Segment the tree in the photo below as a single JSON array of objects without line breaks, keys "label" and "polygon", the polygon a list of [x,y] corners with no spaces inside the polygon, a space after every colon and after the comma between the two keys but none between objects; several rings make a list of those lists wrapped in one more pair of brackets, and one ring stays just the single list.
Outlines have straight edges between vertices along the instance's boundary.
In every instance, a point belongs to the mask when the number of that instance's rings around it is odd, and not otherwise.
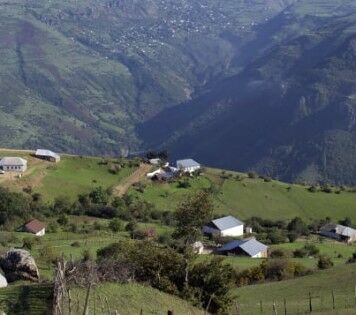
[{"label": "tree", "polygon": [[174,235],[175,238],[184,240],[186,244],[191,244],[202,237],[202,228],[204,224],[211,220],[213,212],[213,204],[212,200],[210,196],[207,192],[203,191],[193,195],[189,196],[184,202],[179,205],[175,213],[175,215],[177,222],[176,229]]},{"label": "tree", "polygon": [[230,291],[233,285],[235,273],[231,265],[224,263],[223,259],[219,257],[215,257],[208,263],[199,263],[194,265],[191,271],[190,285],[200,291],[201,296],[200,298],[204,308],[207,308],[207,311],[214,314],[228,314],[232,301],[232,296],[230,295]]},{"label": "tree", "polygon": [[188,290],[189,280],[189,270],[194,254],[192,244],[202,237],[202,226],[211,219],[213,212],[213,202],[207,191],[203,191],[189,197],[176,209],[175,215],[177,222],[176,228],[173,237],[181,242],[182,245],[180,249],[184,256],[185,266],[185,290]]},{"label": "tree", "polygon": [[344,219],[339,221],[340,224],[348,227],[352,227],[353,225],[352,226],[352,221],[350,217],[345,217]]},{"label": "tree", "polygon": [[122,222],[118,219],[116,218],[112,220],[109,223],[109,229],[115,233],[116,233],[122,230],[123,229]]},{"label": "tree", "polygon": [[287,227],[288,231],[297,233],[299,235],[308,235],[309,233],[308,227],[306,223],[299,217],[296,217],[290,221]]},{"label": "tree", "polygon": [[99,204],[106,205],[108,201],[108,193],[100,186],[90,192],[89,197],[94,204]]}]

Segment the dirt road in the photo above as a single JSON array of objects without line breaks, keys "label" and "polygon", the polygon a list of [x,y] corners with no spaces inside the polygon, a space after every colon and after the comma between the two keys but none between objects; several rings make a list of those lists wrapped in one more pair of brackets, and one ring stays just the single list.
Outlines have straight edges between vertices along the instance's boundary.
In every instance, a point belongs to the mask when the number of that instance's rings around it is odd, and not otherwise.
[{"label": "dirt road", "polygon": [[126,178],[118,185],[113,189],[113,194],[117,196],[121,196],[125,194],[133,184],[138,182],[145,178],[147,173],[149,173],[152,168],[152,166],[151,165],[142,163],[137,170],[134,171],[131,175]]}]

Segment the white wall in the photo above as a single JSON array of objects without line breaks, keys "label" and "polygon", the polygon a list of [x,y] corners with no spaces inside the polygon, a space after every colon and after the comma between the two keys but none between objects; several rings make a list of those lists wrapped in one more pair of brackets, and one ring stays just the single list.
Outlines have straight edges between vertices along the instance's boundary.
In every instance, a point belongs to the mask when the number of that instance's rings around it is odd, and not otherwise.
[{"label": "white wall", "polygon": [[232,228],[221,231],[221,236],[243,236],[244,232],[243,224]]},{"label": "white wall", "polygon": [[43,229],[34,235],[38,236],[42,236],[45,235],[45,228],[44,227]]}]

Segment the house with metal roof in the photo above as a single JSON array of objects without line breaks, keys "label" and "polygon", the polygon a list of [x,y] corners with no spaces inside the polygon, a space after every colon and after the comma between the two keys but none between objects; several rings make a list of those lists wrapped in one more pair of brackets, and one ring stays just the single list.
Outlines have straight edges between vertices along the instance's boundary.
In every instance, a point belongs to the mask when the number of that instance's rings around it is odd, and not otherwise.
[{"label": "house with metal roof", "polygon": [[53,162],[57,162],[56,163],[60,161],[60,155],[52,151],[44,149],[37,149],[35,153],[35,156],[38,158],[46,160]]},{"label": "house with metal roof", "polygon": [[243,240],[234,240],[227,243],[218,249],[218,253],[225,255],[233,256],[237,255],[242,256],[248,256],[252,258],[264,258],[268,257],[268,247],[254,238]]},{"label": "house with metal roof", "polygon": [[229,236],[236,237],[243,236],[244,230],[244,223],[232,216],[227,216],[213,220],[204,226],[203,229],[204,234],[217,235],[224,236],[222,237]]},{"label": "house with metal roof", "polygon": [[0,169],[1,169],[6,172],[14,172],[21,173],[26,171],[27,169],[27,160],[24,159],[19,157],[3,157],[0,161]]},{"label": "house with metal roof", "polygon": [[181,160],[177,160],[176,165],[179,170],[184,172],[187,173],[192,173],[200,169],[201,167],[201,165],[199,163],[192,159],[185,159]]},{"label": "house with metal roof", "polygon": [[356,242],[356,230],[350,227],[345,226],[338,224],[328,223],[320,228],[319,234],[323,236],[348,243],[351,243]]}]

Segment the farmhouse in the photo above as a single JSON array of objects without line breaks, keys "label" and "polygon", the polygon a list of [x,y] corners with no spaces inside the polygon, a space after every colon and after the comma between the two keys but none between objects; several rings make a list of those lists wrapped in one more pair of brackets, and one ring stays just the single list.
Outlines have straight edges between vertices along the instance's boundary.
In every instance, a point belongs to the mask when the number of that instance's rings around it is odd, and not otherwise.
[{"label": "farmhouse", "polygon": [[37,149],[35,153],[35,156],[38,158],[50,161],[52,162],[56,162],[56,163],[60,161],[60,156],[56,153],[53,152],[49,150],[41,149]]},{"label": "farmhouse", "polygon": [[235,237],[242,236],[244,232],[244,227],[243,223],[234,217],[232,216],[228,216],[213,220],[209,223],[204,226],[202,231],[206,234],[212,234],[210,235],[216,234],[222,236],[230,236]]},{"label": "farmhouse", "polygon": [[147,177],[153,180],[156,180],[167,181],[175,177],[177,173],[177,169],[173,167],[169,166],[164,166],[166,167],[162,167],[150,173],[147,173]]},{"label": "farmhouse", "polygon": [[41,236],[45,235],[45,231],[46,225],[40,221],[36,219],[33,219],[22,226],[21,230],[24,232],[26,232],[34,234],[37,236]]},{"label": "farmhouse", "polygon": [[351,243],[356,241],[356,230],[350,227],[345,226],[337,224],[330,223],[325,225],[320,229],[319,234],[323,236],[348,243]]},{"label": "farmhouse", "polygon": [[27,169],[27,160],[24,159],[19,157],[5,157],[0,160],[0,169],[4,170],[2,171],[13,172],[17,172],[21,173],[26,171]]},{"label": "farmhouse", "polygon": [[192,159],[185,159],[183,160],[179,160],[176,162],[177,168],[181,171],[188,173],[192,173],[200,169],[201,167],[201,165]]},{"label": "farmhouse", "polygon": [[227,243],[218,249],[218,253],[225,255],[233,256],[237,255],[248,256],[254,258],[264,258],[268,257],[268,247],[255,239],[255,238],[244,240],[234,240]]}]

